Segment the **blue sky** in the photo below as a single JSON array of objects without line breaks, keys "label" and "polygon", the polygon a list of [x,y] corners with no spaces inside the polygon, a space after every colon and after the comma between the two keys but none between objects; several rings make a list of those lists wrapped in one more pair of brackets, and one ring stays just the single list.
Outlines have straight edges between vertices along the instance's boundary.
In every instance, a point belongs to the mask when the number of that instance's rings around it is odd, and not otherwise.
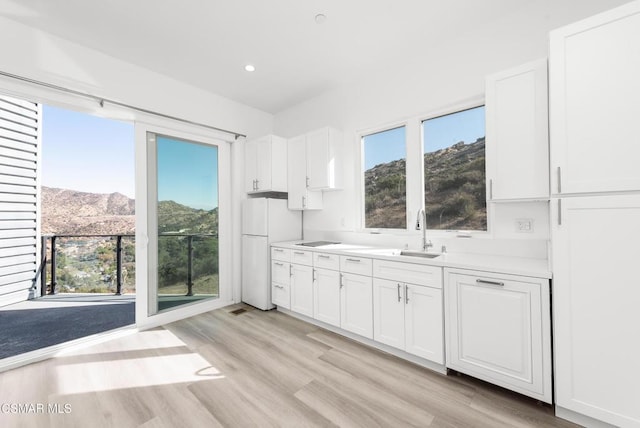
[{"label": "blue sky", "polygon": [[122,122],[44,105],[42,119],[42,185],[95,193],[108,193],[119,192],[131,198],[135,197],[134,152],[134,128],[132,123]]},{"label": "blue sky", "polygon": [[171,200],[193,208],[210,210],[218,206],[218,158],[217,147],[183,141],[163,136],[157,136],[158,201]]},{"label": "blue sky", "polygon": [[[432,119],[423,122],[423,147],[424,153],[430,153],[452,145],[461,141],[468,143],[475,142],[477,138],[485,136],[485,117],[484,106]],[[405,128],[397,128],[365,137],[365,171],[379,164],[399,159],[406,158]]]}]

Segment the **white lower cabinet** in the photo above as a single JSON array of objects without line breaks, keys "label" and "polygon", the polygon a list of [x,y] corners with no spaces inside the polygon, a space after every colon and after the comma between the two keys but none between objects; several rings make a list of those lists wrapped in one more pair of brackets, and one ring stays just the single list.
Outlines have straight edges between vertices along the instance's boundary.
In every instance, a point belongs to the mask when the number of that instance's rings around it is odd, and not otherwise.
[{"label": "white lower cabinet", "polygon": [[286,309],[290,309],[290,263],[277,260],[272,260],[271,269],[272,280],[271,285],[272,289],[271,298],[273,304]]},{"label": "white lower cabinet", "polygon": [[444,364],[444,340],[443,317],[443,303],[442,290],[418,285],[407,284],[405,302],[405,351],[440,364]]},{"label": "white lower cabinet", "polygon": [[373,282],[374,324],[374,340],[440,364],[444,363],[442,305],[442,293],[440,289],[382,279],[374,278]]},{"label": "white lower cabinet", "polygon": [[348,273],[341,273],[340,291],[341,311],[341,328],[373,340],[373,299],[372,280],[371,276],[367,276]]},{"label": "white lower cabinet", "polygon": [[311,317],[313,316],[313,269],[311,266],[295,264],[291,264],[290,296],[291,302],[291,310],[298,313]]},{"label": "white lower cabinet", "polygon": [[445,317],[447,352],[447,367],[487,381],[548,403],[552,402],[551,380],[550,309],[549,282],[544,279],[459,270],[445,270]]},{"label": "white lower cabinet", "polygon": [[341,323],[340,312],[341,312],[340,297],[341,292],[340,288],[340,274],[337,270],[321,269],[315,269],[314,273],[313,306],[313,318],[326,323],[339,327]]}]

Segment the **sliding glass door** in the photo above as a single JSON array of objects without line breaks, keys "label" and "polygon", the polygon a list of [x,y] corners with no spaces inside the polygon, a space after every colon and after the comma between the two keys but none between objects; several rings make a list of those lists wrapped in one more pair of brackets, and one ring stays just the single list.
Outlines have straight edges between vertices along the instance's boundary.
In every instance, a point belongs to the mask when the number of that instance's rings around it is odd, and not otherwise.
[{"label": "sliding glass door", "polygon": [[[155,317],[162,320],[181,318],[180,314],[189,315],[203,310],[217,307],[216,302],[229,300],[230,288],[226,286],[225,257],[229,243],[222,238],[225,234],[221,232],[228,223],[228,181],[228,142],[149,127],[139,131],[139,140],[144,138],[144,147],[140,144],[139,150],[144,150],[145,167],[146,211],[138,220],[145,223],[141,228],[146,236],[141,237],[144,256],[146,279],[147,290],[143,324]],[[161,315],[170,313],[169,318]]]}]

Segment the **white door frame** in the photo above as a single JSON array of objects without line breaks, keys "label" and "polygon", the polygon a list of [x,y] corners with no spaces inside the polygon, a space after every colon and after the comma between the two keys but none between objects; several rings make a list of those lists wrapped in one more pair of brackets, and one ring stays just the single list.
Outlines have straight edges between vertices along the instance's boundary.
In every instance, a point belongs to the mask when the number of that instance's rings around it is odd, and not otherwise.
[{"label": "white door frame", "polygon": [[[137,121],[135,126],[136,222],[136,324],[139,329],[150,328],[222,307],[233,303],[231,281],[232,274],[231,209],[231,172],[230,141],[222,138],[220,134],[185,124],[166,126]],[[149,305],[152,292],[157,279],[157,242],[150,242],[151,231],[156,227],[155,196],[150,193],[152,180],[156,180],[155,155],[147,142],[148,132],[218,147],[219,217],[219,298],[207,300],[179,307],[165,312],[149,315]]]}]

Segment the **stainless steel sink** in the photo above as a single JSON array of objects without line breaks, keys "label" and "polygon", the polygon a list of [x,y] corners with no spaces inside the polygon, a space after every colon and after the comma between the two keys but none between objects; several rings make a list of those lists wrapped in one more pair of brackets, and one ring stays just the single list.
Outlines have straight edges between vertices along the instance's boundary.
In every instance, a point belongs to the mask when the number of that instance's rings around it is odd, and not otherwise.
[{"label": "stainless steel sink", "polygon": [[438,253],[429,253],[422,251],[402,250],[399,255],[406,256],[419,257],[432,259],[438,257],[442,254]]}]

